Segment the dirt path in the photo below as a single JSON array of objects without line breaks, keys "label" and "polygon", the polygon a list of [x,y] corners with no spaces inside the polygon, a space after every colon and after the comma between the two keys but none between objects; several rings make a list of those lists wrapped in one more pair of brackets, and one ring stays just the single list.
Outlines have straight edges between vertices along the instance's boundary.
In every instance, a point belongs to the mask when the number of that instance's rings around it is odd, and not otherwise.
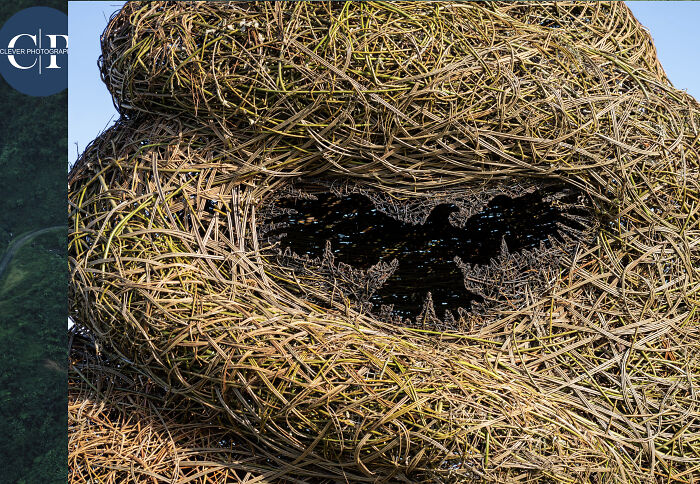
[{"label": "dirt path", "polygon": [[29,241],[33,238],[48,232],[59,229],[65,229],[65,226],[53,226],[46,228],[40,229],[24,234],[11,242],[7,251],[0,262],[0,280],[2,280],[5,271],[8,265],[11,261],[18,250],[24,246]]}]

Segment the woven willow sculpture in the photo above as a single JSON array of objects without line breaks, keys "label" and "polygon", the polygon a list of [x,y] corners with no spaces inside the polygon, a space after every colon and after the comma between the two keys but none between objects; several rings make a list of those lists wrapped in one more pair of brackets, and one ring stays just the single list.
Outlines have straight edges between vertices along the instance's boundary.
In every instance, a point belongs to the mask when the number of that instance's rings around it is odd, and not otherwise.
[{"label": "woven willow sculpture", "polygon": [[[622,3],[282,2],[128,2],[110,22],[102,38],[101,74],[123,118],[88,147],[70,173],[70,247],[72,316],[98,343],[121,357],[78,374],[71,407],[91,410],[72,417],[72,481],[101,478],[104,482],[248,482],[256,474],[262,482],[694,482],[700,469],[700,413],[698,409],[700,249],[700,106],[693,98],[671,86],[658,62],[651,39]],[[484,267],[463,266],[465,280],[485,301],[450,325],[397,326],[334,290],[338,283],[319,261],[301,277],[260,235],[266,207],[290,187],[314,182],[362,189],[399,207],[429,206],[458,196],[474,211],[496,196],[548,185],[576,191],[586,212],[584,233],[519,256],[506,254]],[[119,383],[111,396],[95,382],[117,382],[110,372],[118,360],[120,372],[138,372],[165,396],[154,405],[138,383]],[[158,448],[170,441],[166,460],[116,450]],[[146,439],[137,421],[154,431]]]}]

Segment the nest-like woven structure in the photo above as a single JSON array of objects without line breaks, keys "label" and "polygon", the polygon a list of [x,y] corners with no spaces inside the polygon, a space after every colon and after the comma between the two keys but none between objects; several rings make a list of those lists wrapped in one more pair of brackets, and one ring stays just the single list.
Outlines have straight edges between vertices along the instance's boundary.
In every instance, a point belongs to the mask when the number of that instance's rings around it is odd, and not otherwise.
[{"label": "nest-like woven structure", "polygon": [[[247,482],[251,473],[262,481],[331,482],[693,482],[700,469],[700,413],[698,409],[700,249],[700,106],[692,97],[671,87],[657,60],[651,39],[623,3],[281,2],[239,3],[129,2],[111,20],[102,38],[101,73],[123,118],[88,147],[69,174],[72,318],[121,358],[91,366],[71,392],[72,413],[72,482],[103,476],[140,482]],[[300,278],[259,235],[265,206],[291,186],[320,181],[371,191],[399,206],[431,205],[447,197],[475,198],[473,209],[498,194],[553,184],[577,191],[586,214],[587,234],[525,256],[504,255],[487,267],[463,266],[467,285],[480,280],[485,302],[446,327],[426,308],[422,327],[393,325],[335,291],[334,270],[319,270]],[[124,384],[110,397],[111,413],[97,404],[98,382],[115,382],[114,364],[141,374],[163,395],[158,406],[138,383]],[[162,459],[136,455],[147,448],[165,449],[163,442],[174,442]]]}]

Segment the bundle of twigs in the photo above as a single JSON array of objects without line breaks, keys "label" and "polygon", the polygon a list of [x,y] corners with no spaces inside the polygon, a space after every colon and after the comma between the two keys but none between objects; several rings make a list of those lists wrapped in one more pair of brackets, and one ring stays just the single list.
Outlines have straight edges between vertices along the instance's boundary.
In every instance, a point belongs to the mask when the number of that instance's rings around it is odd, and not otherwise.
[{"label": "bundle of twigs", "polygon": [[[274,2],[247,3],[129,2],[111,21],[103,36],[102,75],[123,118],[89,146],[70,174],[72,317],[165,393],[220,419],[215,432],[241,444],[233,453],[222,447],[213,454],[218,467],[256,471],[262,479],[435,482],[479,480],[493,482],[693,482],[700,469],[700,418],[697,391],[699,361],[700,105],[670,85],[657,61],[651,39],[622,3]],[[528,275],[517,284],[519,295],[491,289],[484,311],[462,314],[458,331],[396,327],[334,295],[326,273],[315,274],[321,285],[293,276],[258,236],[260,209],[290,183],[334,179],[386,194],[400,204],[453,190],[467,195],[555,182],[580,192],[593,236],[560,248],[545,267],[534,267],[531,257],[499,259],[489,268],[463,266],[466,281],[500,277],[505,288],[517,271]],[[124,412],[138,412],[160,436],[172,429],[187,446],[210,448],[168,395],[160,406],[130,387],[113,399],[116,412],[100,420],[133,449],[142,444]],[[106,431],[100,426],[74,426],[75,483],[89,466],[117,475],[89,446]],[[187,479],[170,453],[166,461],[143,460],[136,481]],[[83,378],[84,386],[111,379],[107,363]],[[229,482],[232,477],[221,470],[201,482]],[[267,473],[285,461],[283,475]],[[241,466],[246,451],[255,464]],[[143,445],[161,445],[150,435]],[[194,451],[192,461],[209,459]]]}]

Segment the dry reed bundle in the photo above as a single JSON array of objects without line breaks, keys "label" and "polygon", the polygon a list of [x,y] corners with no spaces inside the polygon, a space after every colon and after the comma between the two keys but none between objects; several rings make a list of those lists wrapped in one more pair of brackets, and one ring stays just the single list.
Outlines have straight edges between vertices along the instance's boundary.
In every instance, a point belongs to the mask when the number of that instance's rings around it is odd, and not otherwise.
[{"label": "dry reed bundle", "polygon": [[[321,461],[379,481],[600,482],[693,482],[700,467],[700,415],[697,398],[700,207],[699,169],[700,105],[668,84],[646,33],[622,4],[393,3],[146,3],[130,2],[112,20],[103,37],[102,75],[125,119],[90,145],[70,174],[71,257],[73,318],[117,350],[164,389],[220,412],[237,435],[294,466]],[[339,180],[386,194],[398,203],[429,199],[450,190],[470,195],[554,182],[579,190],[593,236],[557,248],[555,263],[539,268],[528,258],[503,257],[486,267],[463,266],[466,281],[500,277],[505,288],[517,273],[529,274],[515,295],[493,289],[480,313],[463,313],[456,331],[395,327],[324,289],[335,284],[319,271],[320,287],[294,277],[258,236],[260,210],[292,181]]]}]

